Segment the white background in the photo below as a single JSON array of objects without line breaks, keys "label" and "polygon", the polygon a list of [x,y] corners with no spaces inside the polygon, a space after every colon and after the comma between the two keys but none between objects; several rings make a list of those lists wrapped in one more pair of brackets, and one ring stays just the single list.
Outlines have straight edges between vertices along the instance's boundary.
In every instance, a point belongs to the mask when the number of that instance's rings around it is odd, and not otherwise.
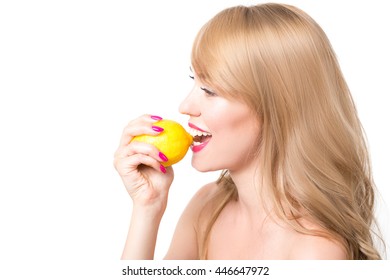
[{"label": "white background", "polygon": [[[64,279],[71,275],[101,275],[104,266],[119,259],[127,232],[131,209],[131,201],[113,167],[112,161],[123,127],[132,119],[144,113],[156,114],[186,124],[187,117],[178,114],[178,106],[191,88],[192,82],[188,77],[192,42],[198,30],[205,22],[222,9],[236,4],[257,4],[265,1],[101,1],[70,0],[66,1],[0,1],[0,250],[1,272],[8,275],[7,279],[22,279],[21,275],[35,275],[45,279],[56,273],[55,279]],[[285,1],[299,7],[311,15],[324,29],[331,41],[351,90],[368,137],[375,180],[380,194],[377,214],[386,242],[390,241],[389,218],[390,193],[388,172],[389,146],[389,84],[390,46],[388,38],[390,19],[385,1]],[[175,180],[171,188],[169,205],[162,222],[156,250],[156,258],[163,259],[178,218],[190,198],[204,183],[217,178],[218,173],[201,174],[191,168],[189,152],[184,160],[175,166]]]}]

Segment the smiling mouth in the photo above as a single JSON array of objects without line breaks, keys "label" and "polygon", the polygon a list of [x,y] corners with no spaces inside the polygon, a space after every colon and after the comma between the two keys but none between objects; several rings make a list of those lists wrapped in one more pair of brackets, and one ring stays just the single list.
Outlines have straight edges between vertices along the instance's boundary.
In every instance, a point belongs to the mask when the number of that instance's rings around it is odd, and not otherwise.
[{"label": "smiling mouth", "polygon": [[189,134],[193,136],[193,146],[197,146],[207,142],[211,139],[212,135],[211,133],[205,131],[201,131],[191,127],[188,132],[189,132]]}]

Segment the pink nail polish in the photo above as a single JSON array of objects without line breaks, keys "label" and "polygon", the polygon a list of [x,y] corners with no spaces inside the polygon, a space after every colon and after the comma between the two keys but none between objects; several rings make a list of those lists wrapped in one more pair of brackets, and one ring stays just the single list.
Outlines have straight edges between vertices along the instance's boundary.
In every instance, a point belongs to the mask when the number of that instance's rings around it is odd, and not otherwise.
[{"label": "pink nail polish", "polygon": [[151,118],[158,121],[163,119],[161,118],[163,117],[155,116],[157,115],[152,115]]},{"label": "pink nail polish", "polygon": [[162,165],[160,165],[160,168],[161,172],[165,174],[166,172],[166,168]]},{"label": "pink nail polish", "polygon": [[160,127],[156,126],[152,126],[152,129],[157,132],[162,132],[164,129]]},{"label": "pink nail polish", "polygon": [[164,162],[168,161],[168,158],[161,152],[159,152],[159,156]]}]

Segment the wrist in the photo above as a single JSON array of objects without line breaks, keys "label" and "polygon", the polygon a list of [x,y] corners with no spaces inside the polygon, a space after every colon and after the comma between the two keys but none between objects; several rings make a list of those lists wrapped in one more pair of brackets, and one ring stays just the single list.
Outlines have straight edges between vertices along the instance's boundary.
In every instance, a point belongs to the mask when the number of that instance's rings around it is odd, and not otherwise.
[{"label": "wrist", "polygon": [[166,204],[164,205],[141,205],[135,204],[133,205],[132,216],[134,218],[139,218],[146,222],[147,221],[155,222],[159,222],[161,219],[164,213],[166,208]]},{"label": "wrist", "polygon": [[125,247],[122,255],[122,259],[153,259],[156,241],[159,228],[162,216],[164,212],[160,209],[148,206],[142,205],[133,205],[132,215],[129,230],[128,236],[126,240]]}]

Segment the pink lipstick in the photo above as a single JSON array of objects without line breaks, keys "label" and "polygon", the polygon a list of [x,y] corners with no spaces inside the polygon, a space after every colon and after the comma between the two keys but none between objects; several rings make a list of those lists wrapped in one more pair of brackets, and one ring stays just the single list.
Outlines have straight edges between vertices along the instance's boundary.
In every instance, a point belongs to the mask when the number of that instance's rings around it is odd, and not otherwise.
[{"label": "pink lipstick", "polygon": [[199,131],[208,133],[208,132],[204,130],[189,122],[188,125],[190,127],[194,129]]},{"label": "pink lipstick", "polygon": [[193,142],[191,146],[191,150],[194,152],[198,152],[205,148],[207,144],[208,144],[212,137],[211,133],[205,130],[200,128],[192,123],[188,123],[189,127],[190,127],[189,132],[193,137]]}]

